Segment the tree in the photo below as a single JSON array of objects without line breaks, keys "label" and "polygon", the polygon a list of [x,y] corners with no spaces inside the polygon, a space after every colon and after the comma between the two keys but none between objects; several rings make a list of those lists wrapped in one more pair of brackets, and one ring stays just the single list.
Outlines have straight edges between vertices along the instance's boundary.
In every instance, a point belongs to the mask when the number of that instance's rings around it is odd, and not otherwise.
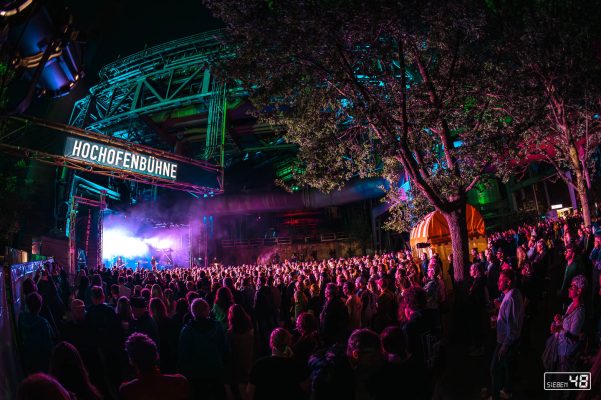
[{"label": "tree", "polygon": [[505,74],[498,68],[500,47],[494,32],[487,31],[486,11],[478,1],[327,1],[276,1],[204,0],[205,4],[226,23],[228,35],[226,40],[234,55],[221,66],[223,76],[235,79],[246,87],[260,117],[284,129],[286,140],[299,145],[298,157],[304,168],[303,182],[324,190],[333,190],[355,176],[363,177],[384,174],[395,184],[403,173],[409,177],[413,191],[443,214],[449,224],[454,257],[455,277],[459,282],[467,277],[468,241],[465,217],[466,195],[498,154],[504,151],[505,112],[491,95],[497,91]]},{"label": "tree", "polygon": [[[506,35],[515,46],[512,51],[516,67],[516,78],[529,82],[534,89],[528,95],[523,92],[515,92],[511,95],[514,104],[525,105],[544,100],[540,118],[528,129],[522,131],[514,138],[516,145],[510,147],[512,156],[501,160],[501,164],[509,160],[543,161],[553,166],[560,178],[577,192],[585,224],[591,225],[590,199],[591,179],[594,170],[593,155],[601,141],[601,121],[599,117],[601,110],[601,37],[600,14],[598,4],[590,1],[546,1],[537,1],[534,6],[527,2],[520,7],[503,2],[497,3],[496,10],[506,22]],[[519,110],[516,120],[524,117]],[[513,171],[517,163],[511,161]],[[522,162],[521,166],[526,167],[528,162]]]}]

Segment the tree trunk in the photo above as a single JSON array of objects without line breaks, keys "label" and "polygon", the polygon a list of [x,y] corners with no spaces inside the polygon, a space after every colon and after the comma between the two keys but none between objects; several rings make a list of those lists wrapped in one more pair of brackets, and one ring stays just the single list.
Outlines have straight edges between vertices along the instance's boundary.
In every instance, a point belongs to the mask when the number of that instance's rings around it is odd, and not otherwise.
[{"label": "tree trunk", "polygon": [[569,150],[569,156],[572,166],[576,182],[575,183],[582,209],[582,214],[585,225],[590,226],[591,224],[591,220],[588,188],[584,170],[578,155],[578,151],[574,145],[570,145]]},{"label": "tree trunk", "polygon": [[455,282],[452,308],[453,312],[451,317],[452,325],[451,331],[455,340],[466,340],[465,327],[468,325],[467,314],[463,311],[467,305],[467,301],[469,257],[469,249],[468,234],[466,218],[466,202],[462,200],[461,204],[451,211],[442,213],[446,220],[450,231],[453,256],[454,278]]},{"label": "tree trunk", "polygon": [[461,206],[449,212],[442,213],[446,220],[449,228],[453,254],[454,278],[456,282],[462,282],[468,279],[469,273],[469,263],[468,259],[469,255],[469,246],[467,225],[466,218],[466,203],[462,201]]},{"label": "tree trunk", "polygon": [[576,181],[577,191],[581,205],[582,209],[582,215],[584,223],[587,227],[591,225],[591,217],[589,201],[589,192],[587,187],[586,182],[582,174],[577,174]]}]

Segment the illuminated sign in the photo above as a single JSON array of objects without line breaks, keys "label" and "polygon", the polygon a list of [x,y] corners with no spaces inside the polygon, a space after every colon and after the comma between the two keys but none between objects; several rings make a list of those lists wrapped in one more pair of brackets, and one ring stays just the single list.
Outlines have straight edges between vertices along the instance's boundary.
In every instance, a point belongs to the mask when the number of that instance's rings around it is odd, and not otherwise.
[{"label": "illuminated sign", "polygon": [[7,123],[5,131],[19,134],[11,134],[9,139],[0,140],[0,151],[19,155],[26,154],[26,156],[47,164],[62,166],[92,174],[107,176],[198,194],[220,194],[223,190],[223,170],[221,166],[116,138],[33,117],[9,117],[1,121]]},{"label": "illuminated sign", "polygon": [[554,205],[551,205],[551,209],[554,210],[560,209],[564,207],[563,206],[562,204],[558,204]]},{"label": "illuminated sign", "polygon": [[67,137],[64,152],[64,156],[68,158],[84,161],[100,165],[143,174],[173,180],[177,180],[178,164],[174,162],[152,156],[129,151],[125,149],[82,139],[71,137]]}]

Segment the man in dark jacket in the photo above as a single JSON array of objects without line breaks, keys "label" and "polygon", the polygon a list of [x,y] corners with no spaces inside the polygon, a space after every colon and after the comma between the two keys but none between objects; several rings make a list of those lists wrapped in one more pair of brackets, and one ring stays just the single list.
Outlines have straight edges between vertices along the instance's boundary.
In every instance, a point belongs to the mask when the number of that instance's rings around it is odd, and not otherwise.
[{"label": "man in dark jacket", "polygon": [[221,400],[225,395],[223,382],[225,369],[225,362],[227,353],[225,332],[221,324],[209,318],[210,309],[208,303],[202,299],[196,299],[192,302],[191,311],[194,319],[183,328],[180,335],[178,351],[178,370],[187,378],[190,383],[194,399],[199,398],[211,398],[211,395]]},{"label": "man in dark jacket", "polygon": [[130,302],[133,315],[135,319],[132,321],[131,332],[137,332],[145,334],[151,338],[155,343],[159,343],[159,337],[157,323],[151,318],[146,304],[146,300],[142,297],[131,297]]},{"label": "man in dark jacket", "polygon": [[104,290],[98,286],[94,286],[91,290],[92,305],[90,306],[86,315],[86,324],[89,326],[91,334],[91,340],[97,345],[102,348],[121,349],[123,338],[121,324],[113,308],[109,306],[105,302]]},{"label": "man in dark jacket", "polygon": [[303,367],[295,358],[290,348],[291,342],[291,335],[285,328],[276,328],[272,333],[270,337],[270,345],[272,349],[272,356],[261,358],[256,362],[251,371],[247,391],[248,397],[257,400],[269,400],[279,398],[290,400],[299,400],[305,397],[301,388],[303,382],[306,376],[306,372]]},{"label": "man in dark jacket", "polygon": [[499,294],[497,286],[497,283],[500,272],[500,266],[499,262],[497,258],[491,250],[487,255],[487,261],[486,265],[485,274],[487,278],[487,287],[491,299],[497,298]]},{"label": "man in dark jacket", "polygon": [[438,361],[440,341],[440,328],[436,323],[435,319],[429,311],[425,309],[427,300],[427,296],[424,290],[418,287],[411,287],[404,292],[404,296],[405,306],[404,310],[406,321],[401,327],[407,340],[407,346],[408,352],[414,356],[416,361],[431,370],[435,368]]},{"label": "man in dark jacket", "polygon": [[104,368],[97,368],[97,373],[101,376],[103,370],[110,375],[111,382],[116,386],[120,383],[121,377],[121,361],[123,357],[123,337],[122,326],[113,308],[105,304],[105,297],[103,289],[99,286],[93,286],[91,290],[91,298],[92,304],[89,308],[85,318],[85,324],[90,335],[90,346],[98,350],[96,354],[98,358],[95,362]]},{"label": "man in dark jacket", "polygon": [[567,264],[566,268],[564,272],[564,277],[562,285],[558,293],[562,296],[562,300],[566,301],[565,300],[567,297],[568,289],[573,277],[580,274],[584,273],[584,269],[581,264],[577,256],[577,248],[574,244],[570,244],[566,246],[565,253],[565,259]]},{"label": "man in dark jacket", "polygon": [[24,369],[27,374],[38,372],[47,372],[49,367],[50,357],[52,349],[51,329],[48,321],[39,315],[42,305],[42,298],[36,291],[27,295],[25,301],[28,309],[20,314],[18,322],[18,326],[19,338],[23,357]]},{"label": "man in dark jacket", "polygon": [[390,283],[388,279],[383,277],[376,282],[380,291],[377,300],[377,309],[374,318],[374,327],[377,332],[381,332],[386,327],[395,323],[396,319],[397,305],[395,297],[390,288]]},{"label": "man in dark jacket", "polygon": [[260,355],[268,355],[270,351],[269,344],[269,337],[273,329],[277,323],[277,309],[276,307],[272,289],[268,284],[268,280],[265,276],[261,276],[258,281],[259,287],[255,295],[254,305],[255,315],[258,327]]},{"label": "man in dark jacket", "polygon": [[320,316],[320,321],[324,340],[327,345],[331,345],[335,343],[344,343],[346,340],[348,332],[347,333],[348,319],[349,317],[347,309],[344,303],[337,294],[337,286],[333,283],[327,283],[325,291],[326,302]]},{"label": "man in dark jacket", "polygon": [[47,269],[42,270],[40,279],[37,284],[39,294],[42,296],[44,304],[46,304],[52,314],[53,319],[56,321],[61,321],[65,312],[65,307],[60,297],[55,283],[52,276],[49,273]]}]

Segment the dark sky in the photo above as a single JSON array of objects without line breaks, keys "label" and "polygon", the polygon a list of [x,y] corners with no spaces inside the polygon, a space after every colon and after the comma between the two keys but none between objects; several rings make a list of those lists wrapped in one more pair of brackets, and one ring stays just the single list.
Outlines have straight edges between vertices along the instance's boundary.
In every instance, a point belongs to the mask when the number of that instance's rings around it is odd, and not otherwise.
[{"label": "dark sky", "polygon": [[74,102],[87,94],[90,87],[98,83],[98,72],[103,65],[155,45],[194,34],[217,29],[223,26],[220,21],[213,18],[208,10],[202,6],[201,0],[173,0],[167,1],[139,0],[65,0],[73,16],[76,29],[80,31],[80,38],[83,43],[85,78],[67,95],[57,99],[41,98],[34,99],[28,113],[53,120],[67,123],[70,117]]},{"label": "dark sky", "polygon": [[96,83],[97,77],[97,72],[103,65],[115,60],[120,56],[126,56],[157,44],[221,27],[220,22],[212,18],[209,11],[203,7],[200,0],[182,0],[160,1],[138,0],[69,0],[68,2],[74,16],[76,24],[87,40],[85,51],[88,82],[92,84]]}]

